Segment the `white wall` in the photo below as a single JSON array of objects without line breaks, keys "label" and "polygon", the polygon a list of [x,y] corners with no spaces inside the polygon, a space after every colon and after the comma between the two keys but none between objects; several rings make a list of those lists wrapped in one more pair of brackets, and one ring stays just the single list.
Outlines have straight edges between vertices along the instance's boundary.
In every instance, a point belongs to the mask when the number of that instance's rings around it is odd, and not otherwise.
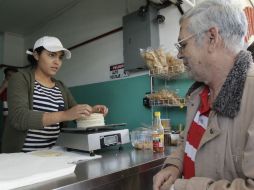
[{"label": "white wall", "polygon": [[3,42],[4,46],[3,47],[3,64],[7,65],[16,66],[23,66],[24,64],[24,38],[20,35],[12,33],[4,33]]},{"label": "white wall", "polygon": [[[102,34],[116,28],[122,26],[122,17],[128,13],[137,10],[140,6],[145,4],[145,0],[107,0],[107,3],[103,2],[100,0],[85,0],[87,1],[82,1],[70,10],[64,13],[49,23],[33,34],[25,37],[25,44],[26,48],[32,47],[35,40],[44,35],[50,35],[59,37],[63,43],[67,48]],[[123,52],[122,31],[111,35],[72,50],[72,60],[66,60],[62,68],[57,75],[57,78],[63,81],[68,86],[74,86],[101,82],[110,80],[109,77],[109,66],[114,64],[123,63]],[[177,41],[179,28],[178,21],[181,15],[175,5],[161,10],[160,13],[166,17],[165,23],[159,25],[160,44],[176,54],[176,51],[173,44]],[[187,10],[189,7],[185,5],[183,10]]]},{"label": "white wall", "polygon": [[67,85],[72,86],[87,84],[91,83],[95,83],[109,80],[109,66],[113,64],[123,63],[122,32],[120,32],[101,39],[76,49],[72,51],[72,58],[71,62],[64,64],[61,70],[58,75],[58,77],[65,81]]},{"label": "white wall", "polygon": [[[26,48],[32,47],[35,40],[44,35],[51,35],[59,37],[66,47],[70,47],[116,28],[122,26],[122,17],[128,13],[137,10],[140,6],[145,4],[145,0],[107,0],[107,3],[101,3],[101,0],[91,0],[87,1],[82,1],[70,10],[59,17],[52,21],[35,33],[26,37],[25,42]],[[57,78],[65,82],[67,86],[74,86],[100,82],[109,80],[109,66],[114,64],[123,63],[123,51],[122,32],[119,32],[72,50],[72,60],[66,60],[62,68],[57,75]],[[162,10],[168,15],[166,20],[167,24],[161,25],[160,28],[161,42],[164,44],[169,45],[176,41],[177,37],[177,33],[178,19],[176,15],[180,15],[175,7],[168,10]],[[174,30],[172,31],[171,25],[173,25]],[[173,32],[168,33],[168,29]],[[168,11],[172,13],[167,13]]]},{"label": "white wall", "polygon": [[170,7],[163,9],[160,10],[160,14],[164,15],[166,19],[165,18],[165,22],[159,25],[160,44],[163,47],[165,47],[165,49],[171,52],[176,55],[177,53],[177,51],[174,45],[174,43],[176,43],[178,38],[179,28],[179,20],[181,16],[181,15],[177,8],[173,6],[170,6]]},{"label": "white wall", "polygon": [[[26,38],[26,47],[31,47],[37,38],[44,35],[51,35],[59,37],[66,47],[70,47],[122,26],[122,18],[127,12],[126,4],[125,0],[107,0],[107,3],[103,2],[100,0],[90,0],[86,1],[81,1],[78,5],[54,20],[53,20],[45,26],[39,31],[27,37]],[[109,66],[113,64],[123,63],[123,55],[122,32],[119,32],[111,35],[75,49],[72,52],[72,59],[69,61],[66,60],[64,65],[58,74],[57,77],[65,82],[69,86],[73,86],[98,82],[109,80]]]},{"label": "white wall", "polygon": [[107,0],[107,3],[105,3],[100,0],[86,0],[81,2],[68,11],[64,13],[57,18],[53,20],[34,34],[25,39],[29,43],[33,42],[38,36],[45,35],[56,35],[62,40],[65,45],[69,47],[96,36],[120,26],[121,26],[121,17],[124,13],[125,7],[124,0]]}]

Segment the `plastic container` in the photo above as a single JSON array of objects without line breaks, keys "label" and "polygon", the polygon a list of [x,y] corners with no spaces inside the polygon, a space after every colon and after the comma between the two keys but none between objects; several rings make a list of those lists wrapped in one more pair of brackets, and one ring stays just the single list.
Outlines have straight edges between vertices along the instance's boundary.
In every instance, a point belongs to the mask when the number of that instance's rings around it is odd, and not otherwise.
[{"label": "plastic container", "polygon": [[142,150],[144,149],[148,149],[153,150],[153,144],[152,133],[152,129],[148,128],[140,127],[130,132],[130,136],[132,145],[134,148]]},{"label": "plastic container", "polygon": [[169,129],[165,129],[164,127],[164,146],[167,147],[165,146],[170,146],[171,144],[171,130]]},{"label": "plastic container", "polygon": [[180,136],[179,132],[176,132],[172,131],[171,136],[171,146],[177,146],[179,139],[179,134]]}]

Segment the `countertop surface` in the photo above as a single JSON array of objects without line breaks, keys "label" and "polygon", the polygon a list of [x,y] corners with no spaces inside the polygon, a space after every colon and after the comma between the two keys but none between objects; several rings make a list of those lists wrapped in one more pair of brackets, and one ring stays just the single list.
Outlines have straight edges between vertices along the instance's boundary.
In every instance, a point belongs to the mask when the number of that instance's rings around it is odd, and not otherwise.
[{"label": "countertop surface", "polygon": [[144,171],[154,166],[158,166],[162,164],[165,159],[175,147],[166,147],[164,153],[155,153],[151,150],[137,150],[132,147],[130,144],[123,145],[122,149],[118,151],[118,147],[113,147],[100,150],[94,153],[102,156],[102,158],[91,160],[84,162],[79,162],[76,167],[75,173],[62,177],[57,178],[43,182],[19,188],[17,189],[35,189],[39,190],[54,189],[79,189],[82,185],[82,183],[86,183],[86,187],[90,187],[96,184],[88,182],[96,179],[105,180],[111,180],[117,177],[123,178],[125,176],[130,174]]}]

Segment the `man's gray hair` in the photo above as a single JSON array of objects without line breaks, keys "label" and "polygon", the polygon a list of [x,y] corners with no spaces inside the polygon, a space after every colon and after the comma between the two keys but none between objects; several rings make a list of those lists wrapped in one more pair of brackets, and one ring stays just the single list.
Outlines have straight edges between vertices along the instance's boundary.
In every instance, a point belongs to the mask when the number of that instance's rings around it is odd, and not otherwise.
[{"label": "man's gray hair", "polygon": [[243,11],[240,7],[233,3],[228,0],[205,0],[198,4],[184,15],[182,17],[180,20],[180,24],[183,20],[187,19],[189,24],[188,26],[188,30],[190,33],[197,34],[196,39],[199,45],[204,37],[204,32],[208,30],[212,27],[218,27],[221,36],[224,42],[224,47],[234,52],[237,52],[243,49],[244,43],[244,38],[247,32],[247,20],[245,15]]}]

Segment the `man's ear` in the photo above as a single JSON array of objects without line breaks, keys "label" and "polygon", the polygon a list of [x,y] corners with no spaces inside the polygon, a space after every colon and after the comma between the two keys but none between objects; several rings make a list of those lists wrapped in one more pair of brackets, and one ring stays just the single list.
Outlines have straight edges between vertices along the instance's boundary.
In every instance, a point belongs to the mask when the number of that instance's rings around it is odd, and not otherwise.
[{"label": "man's ear", "polygon": [[217,27],[211,27],[208,31],[208,39],[209,37],[208,41],[209,51],[214,51],[214,49],[218,48],[218,44],[219,44],[221,39],[219,33],[219,31]]}]

